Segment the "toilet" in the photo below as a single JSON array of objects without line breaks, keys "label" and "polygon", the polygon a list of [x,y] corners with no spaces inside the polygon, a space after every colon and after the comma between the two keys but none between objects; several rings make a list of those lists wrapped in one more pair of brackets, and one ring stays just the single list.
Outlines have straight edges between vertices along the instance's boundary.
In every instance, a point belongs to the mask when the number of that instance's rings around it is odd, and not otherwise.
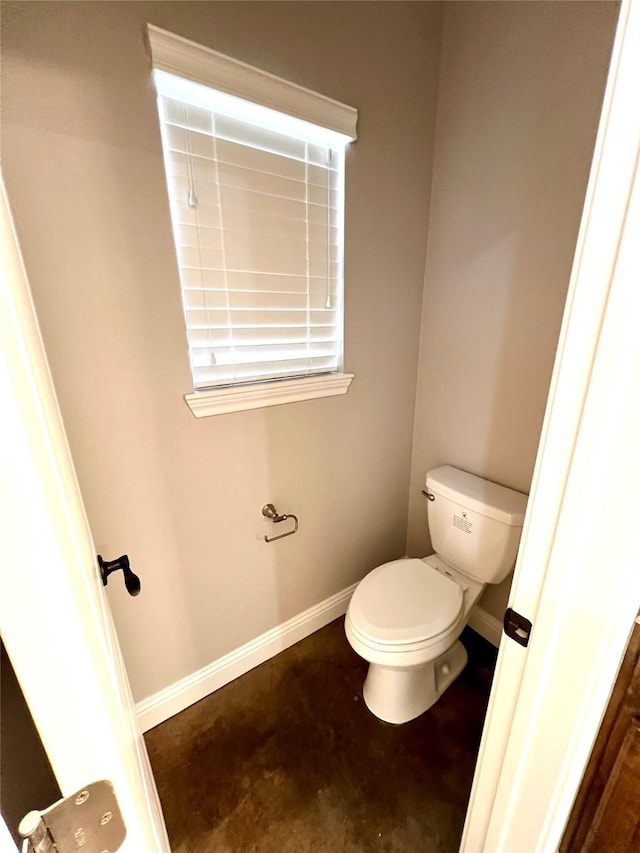
[{"label": "toilet", "polygon": [[496,584],[505,579],[514,567],[527,503],[526,495],[448,465],[430,471],[425,478],[429,529],[435,553],[422,559],[403,558],[386,563],[372,570],[358,585],[351,599],[345,619],[345,631],[352,648],[370,664],[362,692],[366,705],[373,714],[384,721],[397,724],[408,722],[428,710],[458,676],[468,661],[466,651],[458,639],[486,584]]}]

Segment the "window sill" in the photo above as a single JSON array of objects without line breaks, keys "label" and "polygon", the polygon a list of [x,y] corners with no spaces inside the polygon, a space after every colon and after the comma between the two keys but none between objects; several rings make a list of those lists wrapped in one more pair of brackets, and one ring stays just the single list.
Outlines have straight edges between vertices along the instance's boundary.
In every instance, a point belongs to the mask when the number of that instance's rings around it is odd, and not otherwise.
[{"label": "window sill", "polygon": [[185,395],[185,400],[195,417],[199,418],[284,404],[292,402],[346,394],[354,374],[335,373],[288,380],[282,380],[256,384],[196,391]]}]

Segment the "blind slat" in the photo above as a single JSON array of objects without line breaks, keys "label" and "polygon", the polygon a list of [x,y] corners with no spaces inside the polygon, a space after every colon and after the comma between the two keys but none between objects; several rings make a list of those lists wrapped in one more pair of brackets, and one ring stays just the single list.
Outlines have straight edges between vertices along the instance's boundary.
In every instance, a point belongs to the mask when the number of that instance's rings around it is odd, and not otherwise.
[{"label": "blind slat", "polygon": [[167,115],[171,107],[167,98],[162,98],[164,132],[167,149],[183,152],[196,156],[210,156],[214,140],[222,140],[241,147],[254,149],[270,155],[319,166],[326,166],[333,170],[338,170],[338,164],[327,161],[327,147],[296,138],[225,116],[212,114],[212,130],[205,131],[188,128],[188,119],[175,122],[167,120]]},{"label": "blind slat", "polygon": [[[277,361],[286,362],[303,358],[316,357],[324,357],[329,358],[333,356],[333,348],[330,343],[317,342],[307,343],[301,342],[288,345],[266,344],[218,347],[209,354],[213,357],[208,360],[209,365],[252,364]],[[200,352],[201,356],[207,354]]]},{"label": "blind slat", "polygon": [[[338,318],[335,311],[308,311],[301,309],[279,310],[264,310],[259,308],[246,310],[226,309],[212,310],[210,322],[201,312],[196,313],[189,310],[187,320],[187,328],[195,330],[199,328],[220,327],[222,317],[226,324],[239,328],[247,327],[280,326],[290,325],[295,326],[305,326],[334,324],[338,326]],[[218,322],[213,322],[216,317]]]},{"label": "blind slat", "polygon": [[215,387],[219,385],[228,385],[269,379],[311,375],[315,373],[332,372],[338,369],[337,359],[318,358],[320,359],[304,359],[284,365],[279,362],[266,363],[257,365],[237,365],[230,368],[222,367],[218,369],[211,367],[194,369],[195,388]]},{"label": "blind slat", "polygon": [[[280,333],[274,334],[253,331],[249,334],[238,336],[238,330],[224,329],[211,330],[207,338],[189,339],[190,349],[194,352],[208,352],[214,354],[217,349],[234,346],[238,348],[256,346],[287,346],[293,348],[309,344],[330,344],[338,343],[338,330],[332,327],[316,328],[310,331],[303,330],[301,334],[296,334],[296,330],[287,330],[293,334]],[[211,357],[208,362],[213,363]]]},{"label": "blind slat", "polygon": [[272,187],[279,186],[283,188],[282,195],[291,193],[293,197],[305,196],[305,186],[313,196],[314,203],[326,203],[328,193],[338,191],[338,174],[328,169],[295,161],[295,168],[277,168],[276,163],[270,164],[272,169],[258,169],[253,159],[246,156],[221,158],[218,144],[216,148],[217,157],[197,155],[189,157],[187,153],[170,149],[168,159],[168,173],[177,177],[188,177],[191,169],[198,180],[214,182],[218,180],[225,185],[253,185],[258,191],[263,184],[268,187],[267,192],[273,192]]},{"label": "blind slat", "polygon": [[[195,283],[206,278],[205,286],[201,288],[193,287],[185,287],[183,274],[183,300],[185,309],[199,307],[214,310],[218,308],[234,308],[238,310],[281,310],[285,309],[306,310],[321,310],[325,308],[327,291],[331,294],[334,308],[337,302],[339,292],[337,280],[328,282],[320,278],[310,279],[306,288],[302,277],[286,277],[268,276],[255,287],[251,287],[251,278],[248,274],[242,275],[241,287],[207,286],[211,284],[224,285],[224,272],[193,271]],[[218,275],[217,283],[210,278]]]}]

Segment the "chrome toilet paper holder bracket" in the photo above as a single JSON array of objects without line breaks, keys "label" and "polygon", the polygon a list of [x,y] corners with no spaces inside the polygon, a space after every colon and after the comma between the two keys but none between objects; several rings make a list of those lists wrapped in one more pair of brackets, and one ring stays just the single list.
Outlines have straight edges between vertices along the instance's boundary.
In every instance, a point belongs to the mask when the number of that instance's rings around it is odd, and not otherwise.
[{"label": "chrome toilet paper holder bracket", "polygon": [[262,507],[262,515],[275,523],[279,523],[293,518],[294,524],[294,528],[291,530],[273,537],[264,536],[264,542],[272,542],[297,533],[298,529],[298,519],[296,515],[292,514],[285,514],[279,515],[274,505],[269,503]]}]

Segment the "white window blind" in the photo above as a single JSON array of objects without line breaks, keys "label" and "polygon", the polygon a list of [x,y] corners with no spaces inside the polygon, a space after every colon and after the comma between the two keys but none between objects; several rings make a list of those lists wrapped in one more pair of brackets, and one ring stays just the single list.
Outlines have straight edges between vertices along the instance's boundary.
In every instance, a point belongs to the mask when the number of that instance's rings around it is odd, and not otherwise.
[{"label": "white window blind", "polygon": [[344,149],[349,137],[158,70],[153,73],[157,89],[169,198],[180,276],[189,350],[195,390],[334,372],[341,369],[343,332],[342,269],[344,186]]}]

